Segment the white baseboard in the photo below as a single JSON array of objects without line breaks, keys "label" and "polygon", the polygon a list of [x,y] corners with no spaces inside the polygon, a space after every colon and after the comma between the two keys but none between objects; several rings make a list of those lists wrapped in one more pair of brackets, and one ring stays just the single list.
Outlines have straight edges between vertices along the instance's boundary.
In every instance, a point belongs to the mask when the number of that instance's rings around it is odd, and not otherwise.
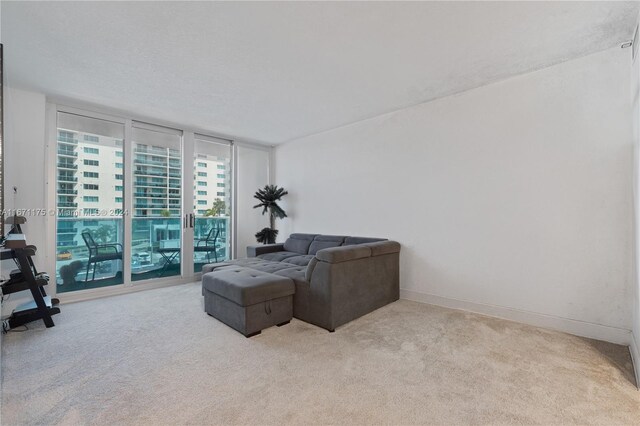
[{"label": "white baseboard", "polygon": [[631,341],[629,347],[630,352],[635,373],[636,381],[636,385],[640,391],[640,348],[638,345],[638,340],[632,332],[631,337]]},{"label": "white baseboard", "polygon": [[403,299],[486,315],[490,316],[563,332],[575,335],[609,342],[622,345],[630,345],[632,340],[630,330],[581,321],[538,313],[525,311],[504,307],[454,299],[415,291],[400,289],[400,297]]},{"label": "white baseboard", "polygon": [[154,281],[139,284],[135,284],[126,286],[122,284],[112,286],[76,291],[68,293],[59,293],[54,296],[59,298],[61,304],[73,303],[125,294],[148,290],[155,289],[196,282],[196,278],[184,278],[177,277],[175,278],[160,278]]}]

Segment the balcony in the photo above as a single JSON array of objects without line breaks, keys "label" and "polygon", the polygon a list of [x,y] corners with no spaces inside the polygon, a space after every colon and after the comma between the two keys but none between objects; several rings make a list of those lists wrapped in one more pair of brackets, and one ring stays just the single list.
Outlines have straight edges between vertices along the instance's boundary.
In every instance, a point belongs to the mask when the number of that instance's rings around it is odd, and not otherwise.
[{"label": "balcony", "polygon": [[78,166],[76,164],[70,163],[66,163],[62,162],[57,164],[57,167],[61,169],[64,169],[77,170]]},{"label": "balcony", "polygon": [[163,148],[147,147],[136,147],[134,151],[136,153],[146,154],[150,154],[167,157],[168,153],[167,154],[167,149]]},{"label": "balcony", "polygon": [[137,180],[139,181],[134,181],[134,186],[152,187],[165,188],[168,186],[164,183],[156,183],[147,181],[143,181]]},{"label": "balcony", "polygon": [[158,172],[153,172],[145,170],[135,170],[134,173],[134,175],[150,176],[166,178],[166,173]]},{"label": "balcony", "polygon": [[[73,234],[75,238],[75,236],[76,232],[77,234],[77,229],[74,227],[66,227],[64,228],[58,227],[57,231],[56,229],[56,234],[58,235]],[[63,239],[59,238],[59,242]]]},{"label": "balcony", "polygon": [[77,208],[77,203],[71,202],[59,202],[57,205],[57,207],[62,208]]},{"label": "balcony", "polygon": [[78,142],[78,140],[72,137],[60,136],[58,136],[57,140],[59,141],[57,142],[72,144],[77,144]]},{"label": "balcony", "polygon": [[135,194],[134,192],[134,197],[143,198],[167,198],[167,194],[165,193],[142,193],[136,192]]},{"label": "balcony", "polygon": [[59,182],[72,182],[76,183],[78,180],[78,178],[77,177],[69,176],[58,176],[58,178],[57,178]]},{"label": "balcony", "polygon": [[[182,222],[179,209],[168,209],[172,216],[168,218],[160,216],[161,209],[153,206],[144,206],[156,215],[152,217],[132,217],[131,235],[125,240],[130,246],[131,257],[125,260],[131,263],[131,280],[135,281],[179,275],[181,262],[193,262],[196,271],[201,270],[201,266],[214,260],[225,261],[229,255],[227,232],[229,228],[229,219],[225,217],[198,217],[195,221],[194,233],[195,239],[194,245],[206,237],[212,228],[219,227],[223,229],[215,245],[215,254],[201,251],[194,253],[193,259],[186,259],[180,252],[182,229]],[[93,265],[87,279],[85,279],[86,263],[89,258],[89,250],[82,237],[82,232],[89,230],[97,244],[125,244],[122,218],[107,218],[57,217],[56,262],[56,278],[58,293],[122,284],[124,280],[122,275],[123,267],[122,260],[116,260],[101,262],[96,265],[95,278],[93,280]],[[175,247],[178,254],[173,263],[167,264],[167,259],[159,250]]]},{"label": "balcony", "polygon": [[72,157],[76,157],[78,156],[77,152],[73,150],[63,149],[58,149],[57,151],[58,155]]},{"label": "balcony", "polygon": [[167,205],[164,203],[151,204],[145,203],[134,203],[134,208],[147,209],[166,209]]},{"label": "balcony", "polygon": [[137,166],[144,167],[142,166],[157,167],[166,168],[167,166],[167,162],[165,161],[158,161],[150,160],[139,158],[135,158],[134,163]]},{"label": "balcony", "polygon": [[57,192],[58,195],[77,195],[78,191],[74,189],[58,189]]}]

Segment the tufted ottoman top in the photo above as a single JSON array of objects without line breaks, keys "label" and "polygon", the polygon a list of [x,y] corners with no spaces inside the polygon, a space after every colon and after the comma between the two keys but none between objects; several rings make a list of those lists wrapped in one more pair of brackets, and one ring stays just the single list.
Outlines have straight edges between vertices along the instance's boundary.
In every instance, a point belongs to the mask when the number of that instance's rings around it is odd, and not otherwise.
[{"label": "tufted ottoman top", "polygon": [[204,274],[202,279],[204,289],[232,301],[237,304],[243,306],[248,306],[274,299],[291,295],[295,292],[295,287],[294,283],[290,278],[269,273],[242,267],[231,267]]}]

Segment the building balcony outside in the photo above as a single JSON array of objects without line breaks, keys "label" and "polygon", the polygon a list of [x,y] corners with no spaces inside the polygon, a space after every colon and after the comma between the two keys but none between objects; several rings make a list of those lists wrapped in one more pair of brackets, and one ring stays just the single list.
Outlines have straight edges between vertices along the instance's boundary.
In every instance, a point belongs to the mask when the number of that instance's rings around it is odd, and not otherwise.
[{"label": "building balcony outside", "polygon": [[167,198],[167,194],[165,193],[142,193],[136,192],[135,194],[134,192],[134,197],[143,198]]},{"label": "building balcony outside", "polygon": [[64,149],[60,149],[60,147],[57,151],[57,154],[63,156],[73,157],[77,157],[78,155],[78,153],[74,150]]},{"label": "building balcony outside", "polygon": [[77,208],[77,203],[71,202],[60,202],[56,205],[60,208]]},{"label": "building balcony outside", "polygon": [[77,170],[78,166],[75,164],[71,163],[59,162],[56,166],[60,169],[64,169]]},{"label": "building balcony outside", "polygon": [[79,180],[78,179],[77,177],[69,176],[58,176],[57,180],[60,182],[71,182],[75,183]]},{"label": "building balcony outside", "polygon": [[163,173],[161,172],[156,172],[145,170],[134,170],[134,175],[146,176],[150,176],[164,178],[168,177],[166,172]]},{"label": "building balcony outside", "polygon": [[57,140],[61,143],[72,144],[77,145],[78,141],[76,138],[62,136],[58,136]]},{"label": "building balcony outside", "polygon": [[159,167],[166,168],[167,166],[167,161],[159,161],[140,158],[135,158],[134,161],[134,165],[141,167],[145,166],[154,167]]},{"label": "building balcony outside", "polygon": [[58,188],[57,190],[57,194],[60,195],[77,195],[78,191],[75,189],[62,189]]},{"label": "building balcony outside", "polygon": [[[74,239],[77,233],[77,229],[74,227],[64,227],[62,228],[58,228],[56,232],[57,234],[58,235],[73,234],[74,237]],[[60,243],[60,238],[59,241]]]},{"label": "building balcony outside", "polygon": [[142,147],[138,146],[134,149],[134,153],[147,154],[151,154],[159,156],[163,156],[167,157],[168,153],[167,154],[167,149],[163,148],[152,147],[148,146],[149,147]]}]

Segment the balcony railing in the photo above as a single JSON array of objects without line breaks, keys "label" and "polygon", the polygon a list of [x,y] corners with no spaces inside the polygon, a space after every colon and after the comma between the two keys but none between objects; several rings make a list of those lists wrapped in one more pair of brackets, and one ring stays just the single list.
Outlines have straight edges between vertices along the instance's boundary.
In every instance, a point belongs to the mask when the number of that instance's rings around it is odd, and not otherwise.
[{"label": "balcony railing", "polygon": [[78,178],[77,177],[65,176],[58,176],[57,180],[60,182],[77,182],[78,180]]},{"label": "balcony railing", "polygon": [[163,203],[161,204],[152,204],[138,203],[134,203],[134,207],[136,208],[147,209],[166,209],[167,205]]},{"label": "balcony railing", "polygon": [[77,208],[77,203],[61,202],[60,201],[57,205],[58,207],[65,208]]},{"label": "balcony railing", "polygon": [[140,147],[136,147],[134,151],[136,153],[147,154],[151,154],[161,156],[165,156],[166,158],[167,154],[168,156],[167,149],[162,148],[146,147],[147,148]]},{"label": "balcony railing", "polygon": [[58,227],[57,232],[56,230],[57,235],[70,234],[75,234],[77,233],[77,229],[75,227],[71,228],[62,228]]},{"label": "balcony railing", "polygon": [[135,170],[134,172],[134,176],[135,175],[152,176],[165,178],[167,177],[166,173],[162,173],[152,172],[145,170]]},{"label": "balcony railing", "polygon": [[78,155],[76,151],[64,149],[58,149],[57,151],[58,155],[68,156],[73,157],[77,157]]},{"label": "balcony railing", "polygon": [[58,168],[65,169],[70,169],[75,170],[79,167],[75,164],[71,163],[58,163],[57,166]]},{"label": "balcony railing", "polygon": [[137,180],[139,181],[134,181],[134,185],[137,186],[156,187],[162,188],[166,188],[168,186],[164,183],[156,183],[147,181],[143,181]]},{"label": "balcony railing", "polygon": [[166,168],[167,166],[167,162],[165,161],[159,161],[151,160],[140,158],[135,158],[133,163],[137,166],[141,166],[158,167]]},{"label": "balcony railing", "polygon": [[62,195],[77,195],[78,191],[74,189],[58,189],[57,192],[57,194]]},{"label": "balcony railing", "polygon": [[134,193],[135,198],[136,197],[145,198],[167,198],[167,194],[165,193]]}]

